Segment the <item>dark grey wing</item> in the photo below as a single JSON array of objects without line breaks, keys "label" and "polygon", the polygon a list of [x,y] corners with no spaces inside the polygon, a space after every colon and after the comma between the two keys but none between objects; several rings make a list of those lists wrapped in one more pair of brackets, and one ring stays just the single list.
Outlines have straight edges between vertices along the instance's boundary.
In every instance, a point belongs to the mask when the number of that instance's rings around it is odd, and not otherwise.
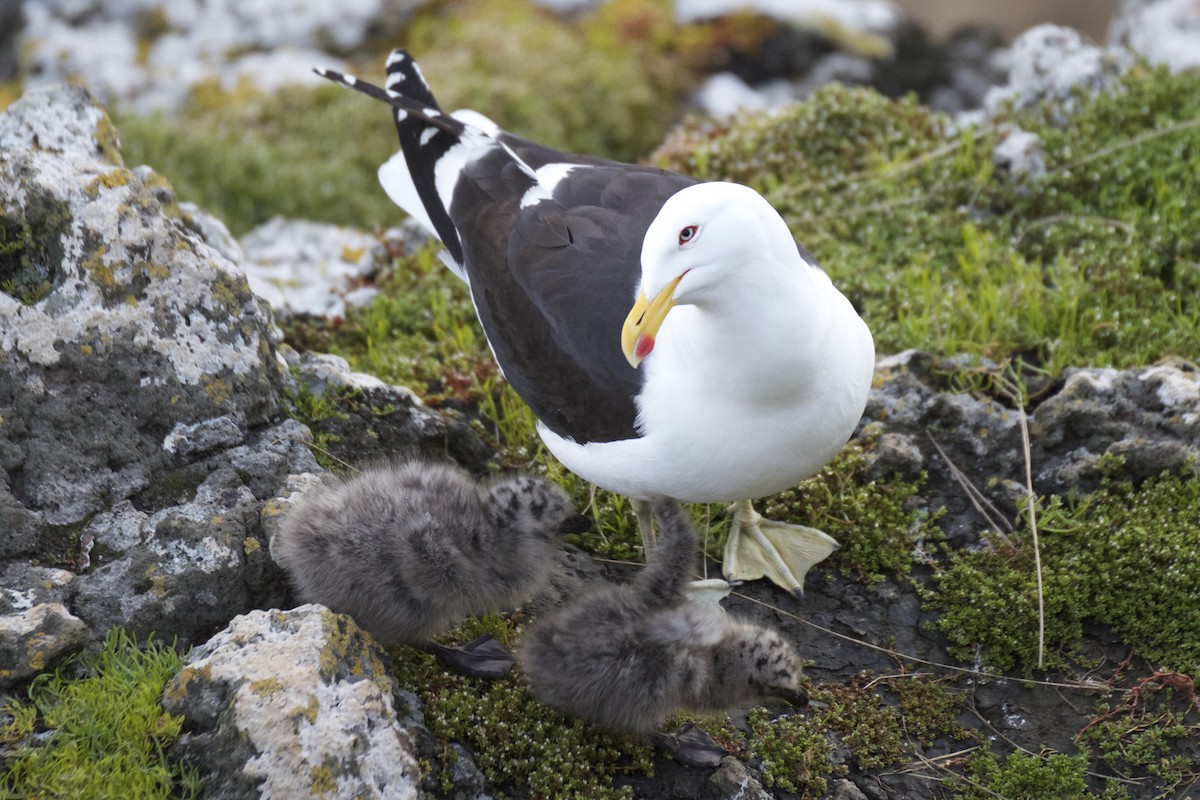
[{"label": "dark grey wing", "polygon": [[668,197],[697,180],[656,169],[566,155],[506,135],[505,139],[525,146],[512,148],[536,169],[550,163],[579,164],[554,188],[553,197],[520,207],[520,196],[501,198],[506,187],[518,187],[522,194],[532,184],[502,173],[512,167],[486,157],[471,165],[457,185],[450,213],[464,240],[465,259],[474,303],[492,348],[508,382],[551,430],[582,443],[636,438],[636,397],[642,385],[642,373],[628,366],[620,347],[621,326],[634,301],[640,274],[640,252],[645,231]]}]

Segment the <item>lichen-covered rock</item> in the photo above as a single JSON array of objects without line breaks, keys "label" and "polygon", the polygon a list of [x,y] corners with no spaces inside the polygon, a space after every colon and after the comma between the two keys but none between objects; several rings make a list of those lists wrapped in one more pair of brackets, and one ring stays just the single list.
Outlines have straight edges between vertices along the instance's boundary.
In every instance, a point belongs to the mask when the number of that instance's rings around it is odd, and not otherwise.
[{"label": "lichen-covered rock", "polygon": [[90,640],[87,626],[72,614],[60,603],[43,603],[21,611],[0,615],[0,689],[28,679],[41,672],[54,667],[68,656],[84,647]]},{"label": "lichen-covered rock", "polygon": [[272,344],[270,311],[250,291],[240,271],[180,222],[177,206],[164,180],[144,170],[141,175],[121,167],[116,138],[105,113],[84,89],[58,86],[30,92],[0,116],[0,224],[5,244],[0,260],[0,468],[9,492],[26,509],[54,525],[72,524],[149,487],[155,476],[178,466],[201,449],[238,444],[247,430],[277,416],[281,375]]},{"label": "lichen-covered rock", "polygon": [[[1035,493],[1044,495],[1096,490],[1103,476],[1100,460],[1106,455],[1124,458],[1123,475],[1137,481],[1168,471],[1177,471],[1200,457],[1200,375],[1193,365],[1182,362],[1123,370],[1088,368],[1066,370],[1062,384],[1029,413],[1030,456]],[[879,362],[877,386],[871,393],[864,421],[879,430],[884,447],[876,457],[903,474],[911,474],[923,464],[947,469],[946,456],[970,480],[1003,501],[1024,496],[1025,458],[1018,415],[1011,402],[940,390],[931,357],[911,351]]]},{"label": "lichen-covered rock", "polygon": [[201,797],[218,798],[418,798],[420,777],[409,733],[398,721],[383,651],[347,618],[311,604],[288,611],[257,611],[234,619],[229,626],[193,652],[188,663],[168,685],[163,698],[166,711],[184,716],[187,732],[172,753],[196,766],[206,781]]}]

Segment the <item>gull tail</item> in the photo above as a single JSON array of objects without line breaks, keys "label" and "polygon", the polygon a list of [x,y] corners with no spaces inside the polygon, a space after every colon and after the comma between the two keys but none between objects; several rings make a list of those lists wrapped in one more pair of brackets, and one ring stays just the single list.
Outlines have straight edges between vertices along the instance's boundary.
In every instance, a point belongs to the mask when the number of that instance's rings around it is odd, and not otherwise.
[{"label": "gull tail", "polygon": [[381,88],[352,76],[326,69],[313,69],[317,75],[356,90],[390,105],[402,149],[381,166],[378,173],[381,184],[392,200],[442,242],[462,277],[463,249],[459,234],[448,213],[458,173],[455,169],[439,184],[437,173],[439,162],[448,157],[465,164],[467,151],[490,139],[486,132],[457,119],[441,110],[414,60],[403,49],[395,49],[387,60],[386,88]]}]

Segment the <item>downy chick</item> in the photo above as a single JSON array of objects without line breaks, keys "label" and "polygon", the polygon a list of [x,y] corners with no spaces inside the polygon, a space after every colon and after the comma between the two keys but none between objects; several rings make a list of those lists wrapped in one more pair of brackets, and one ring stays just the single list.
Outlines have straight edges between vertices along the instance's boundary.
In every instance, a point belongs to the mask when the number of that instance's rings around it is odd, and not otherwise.
[{"label": "downy chick", "polygon": [[697,548],[695,533],[677,505],[660,502],[654,505],[662,532],[648,566],[629,584],[602,588],[538,620],[530,627],[519,649],[520,662],[536,694],[548,704],[607,729],[644,734],[655,732],[669,715],[683,708],[707,713],[751,705],[772,696],[800,704],[807,701],[800,689],[801,662],[791,646],[773,629],[745,621],[730,620],[719,606],[686,599],[684,587],[696,564]]},{"label": "downy chick", "polygon": [[301,598],[352,616],[359,625],[384,644],[401,643],[425,647],[460,670],[483,677],[499,677],[510,669],[513,656],[488,636],[457,649],[432,645],[429,638],[456,625],[466,616],[509,606],[545,585],[554,562],[560,534],[576,516],[565,494],[551,483],[526,476],[503,477],[481,484],[458,468],[436,463],[410,462],[369,468],[348,481],[331,478],[305,494],[286,513],[270,546],[273,557],[289,574]]}]

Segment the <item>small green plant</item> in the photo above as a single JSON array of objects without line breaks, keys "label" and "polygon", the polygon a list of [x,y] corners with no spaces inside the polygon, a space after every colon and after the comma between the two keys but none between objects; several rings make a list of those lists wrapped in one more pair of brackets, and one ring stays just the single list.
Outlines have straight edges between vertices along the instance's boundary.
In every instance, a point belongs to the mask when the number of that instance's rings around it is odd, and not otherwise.
[{"label": "small green plant", "polygon": [[[194,797],[201,786],[193,770],[171,762],[164,750],[180,736],[182,719],[163,712],[160,701],[165,684],[181,667],[181,657],[172,647],[149,640],[142,648],[122,629],[113,629],[106,638],[103,649],[95,656],[82,658],[74,668],[64,667],[34,679],[27,701],[13,701],[8,708],[14,720],[0,732],[0,740],[18,744],[16,751],[0,781],[0,795],[16,797],[69,797],[81,800],[115,798],[137,799]],[[49,734],[36,743],[29,738],[35,728],[44,728]]]},{"label": "small green plant", "polygon": [[1050,752],[1035,754],[1016,751],[1002,761],[989,747],[984,746],[969,759],[962,773],[946,779],[945,783],[951,787],[957,800],[993,800],[998,797],[1007,800],[1083,800],[1089,796],[1085,776],[1088,760],[1086,754],[1068,755]]},{"label": "small green plant", "polygon": [[828,789],[827,775],[831,772],[829,744],[824,735],[824,726],[814,719],[803,716],[783,716],[772,719],[764,707],[750,710],[746,720],[749,727],[748,750],[760,761],[764,784],[769,788],[777,788],[805,799],[823,797]]},{"label": "small green plant", "polygon": [[[1193,632],[1200,629],[1200,608],[1195,601],[1195,587],[1200,585],[1200,560],[1188,557],[1200,539],[1200,480],[1189,474],[1166,474],[1146,480],[1141,486],[1108,477],[1099,492],[1080,498],[1053,497],[1039,501],[1037,513],[1041,535],[1048,667],[1068,665],[1086,619],[1109,625],[1142,656],[1163,667],[1191,674],[1200,673],[1200,644]],[[1025,525],[1005,539],[989,537],[986,549],[950,553],[948,567],[936,576],[928,605],[941,611],[937,626],[948,635],[954,656],[969,660],[980,645],[986,665],[1002,671],[1019,665],[1028,672],[1036,661],[1036,596],[1032,551]]]},{"label": "small green plant", "polygon": [[1200,783],[1200,756],[1190,744],[1200,740],[1200,702],[1193,677],[1175,672],[1159,672],[1139,679],[1119,695],[1118,701],[1106,700],[1097,704],[1095,711],[1097,715],[1081,732],[1078,740],[1092,749],[1100,760],[1120,775],[1145,775],[1156,782],[1154,798],[1182,797],[1188,788]]}]

